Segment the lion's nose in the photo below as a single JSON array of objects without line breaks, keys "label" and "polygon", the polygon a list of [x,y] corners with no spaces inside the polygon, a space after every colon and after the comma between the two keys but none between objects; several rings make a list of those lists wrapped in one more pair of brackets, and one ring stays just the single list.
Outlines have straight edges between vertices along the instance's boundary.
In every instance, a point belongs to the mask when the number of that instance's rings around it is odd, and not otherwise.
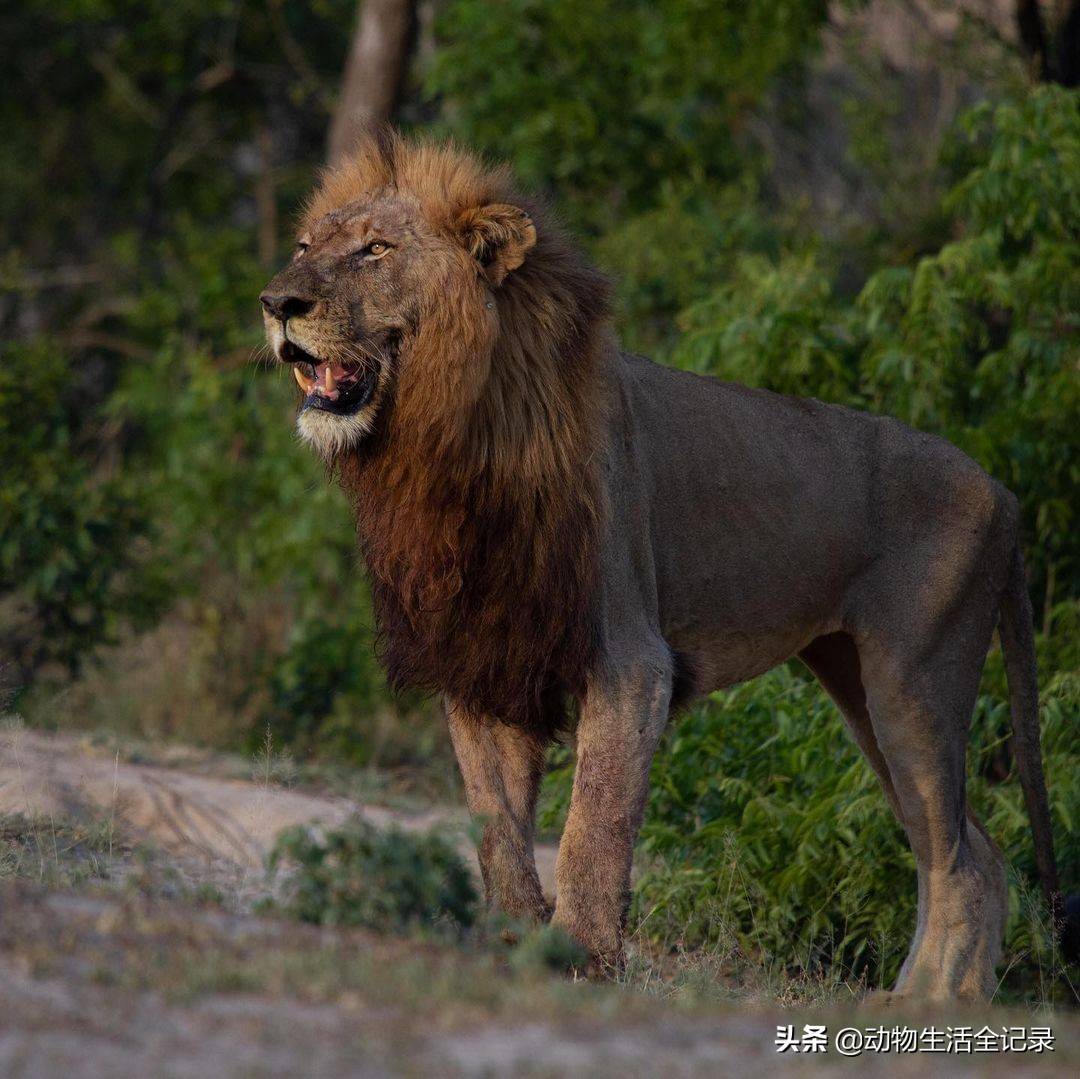
[{"label": "lion's nose", "polygon": [[312,299],[285,293],[273,293],[266,291],[260,295],[260,301],[268,313],[283,322],[290,318],[300,317],[309,312],[316,302]]}]

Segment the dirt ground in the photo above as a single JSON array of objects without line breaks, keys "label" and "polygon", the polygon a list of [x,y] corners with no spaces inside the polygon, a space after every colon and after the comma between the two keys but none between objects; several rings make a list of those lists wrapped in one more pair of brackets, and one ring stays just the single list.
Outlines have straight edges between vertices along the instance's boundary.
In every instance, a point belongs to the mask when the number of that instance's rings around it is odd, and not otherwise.
[{"label": "dirt ground", "polygon": [[[303,793],[269,782],[244,781],[205,774],[216,762],[207,758],[199,771],[132,763],[77,737],[47,734],[17,728],[0,735],[0,813],[53,814],[107,813],[122,825],[127,836],[148,840],[184,859],[232,876],[250,874],[261,877],[266,854],[276,836],[289,825],[318,822],[332,827],[356,812],[380,828],[393,824],[411,832],[441,825],[460,831],[462,853],[475,865],[475,848],[465,835],[466,814],[460,809],[442,808],[411,812],[362,803],[344,798]],[[540,843],[537,849],[538,868],[545,891],[553,894],[556,847]]]},{"label": "dirt ground", "polygon": [[[42,872],[0,873],[0,1077],[490,1075],[753,1076],[777,1073],[924,1075],[1075,1074],[1080,1067],[1080,1023],[1072,1015],[1036,1016],[990,1008],[910,1013],[833,1006],[818,1014],[781,1009],[775,1001],[671,993],[663,986],[592,984],[513,965],[506,950],[384,937],[356,930],[317,928],[251,912],[267,888],[262,860],[281,828],[306,821],[335,825],[357,811],[375,823],[412,829],[465,824],[460,808],[408,812],[213,774],[212,765],[173,767],[136,763],[88,742],[14,728],[0,732],[0,814],[38,822]],[[777,1026],[824,1023],[828,1028],[947,1024],[1052,1026],[1056,1039],[1053,1053],[975,1056],[873,1052],[848,1060],[831,1049],[823,1054],[776,1053]],[[108,871],[89,880],[46,873],[45,853],[80,849],[54,821],[91,820],[109,856]],[[554,849],[544,846],[539,857],[546,888],[552,889]],[[462,849],[473,856],[462,827]]]}]

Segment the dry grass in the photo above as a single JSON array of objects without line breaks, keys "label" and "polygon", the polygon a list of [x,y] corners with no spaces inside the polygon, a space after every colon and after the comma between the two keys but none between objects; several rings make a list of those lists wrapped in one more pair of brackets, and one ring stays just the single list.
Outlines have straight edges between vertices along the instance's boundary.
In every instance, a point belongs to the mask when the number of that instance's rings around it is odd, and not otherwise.
[{"label": "dry grass", "polygon": [[43,816],[3,815],[0,819],[0,881],[11,879],[28,880],[53,886],[72,887],[90,880],[106,880],[112,875],[115,865],[131,850],[117,843],[113,825],[110,821],[85,824],[71,818],[57,818]]},{"label": "dry grass", "polygon": [[118,644],[86,662],[81,674],[74,680],[36,686],[19,705],[30,724],[48,729],[107,731],[147,741],[174,741],[219,749],[235,748],[254,724],[264,703],[255,690],[266,658],[281,652],[289,618],[283,600],[270,593],[257,600],[236,600],[226,609],[206,604],[182,603],[153,630],[124,637]]},{"label": "dry grass", "polygon": [[241,906],[239,894],[231,894],[227,884],[207,867],[192,863],[181,863],[148,842],[134,842],[118,828],[113,814],[104,817],[85,809],[78,815],[0,814],[0,886],[28,884],[54,890],[102,896],[138,896],[198,905]]}]

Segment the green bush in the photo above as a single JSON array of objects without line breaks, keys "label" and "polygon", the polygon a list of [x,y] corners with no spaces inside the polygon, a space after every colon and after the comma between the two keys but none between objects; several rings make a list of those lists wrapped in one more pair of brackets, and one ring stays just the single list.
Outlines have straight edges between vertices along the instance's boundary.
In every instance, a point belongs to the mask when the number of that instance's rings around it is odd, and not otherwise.
[{"label": "green bush", "polygon": [[435,26],[440,45],[426,76],[428,94],[445,102],[446,127],[467,143],[513,163],[521,179],[539,189],[556,192],[573,222],[597,234],[653,208],[664,191],[686,177],[707,193],[742,174],[747,147],[736,144],[735,130],[779,74],[791,71],[817,46],[817,31],[827,17],[823,0],[786,0],[782,3],[724,4],[685,0],[515,0],[495,5],[479,0],[455,0],[445,5]]},{"label": "green bush", "polygon": [[0,598],[7,594],[7,617],[0,618],[0,654],[15,660],[24,678],[52,660],[75,672],[91,647],[110,638],[125,619],[143,623],[155,614],[163,599],[156,576],[147,570],[145,540],[151,531],[148,515],[128,477],[97,473],[80,452],[83,431],[101,416],[94,410],[82,412],[77,372],[71,371],[59,350],[46,340],[7,348],[0,369],[0,460],[4,471],[0,487]]},{"label": "green bush", "polygon": [[[326,744],[327,728],[339,700],[344,700],[360,717],[369,715],[380,707],[379,691],[382,687],[382,681],[373,653],[373,635],[369,624],[361,624],[358,619],[326,621],[316,618],[296,623],[293,628],[284,654],[275,658],[267,673],[269,700],[265,711],[267,722],[275,740],[302,750]],[[368,764],[371,746],[351,745],[343,738],[327,748],[337,756],[357,764]],[[365,603],[357,603],[360,613],[368,614]]]},{"label": "green bush", "polygon": [[470,870],[449,839],[440,833],[412,834],[396,829],[380,830],[359,818],[322,834],[302,826],[289,829],[280,835],[268,859],[272,874],[285,869],[283,909],[299,920],[328,925],[357,925],[381,931],[425,929],[459,933],[473,924],[477,914],[477,899]]},{"label": "green bush", "polygon": [[509,967],[517,973],[546,972],[567,973],[574,970],[586,971],[589,961],[588,953],[562,927],[549,923],[529,926],[519,933],[513,934],[513,942],[509,957]]}]

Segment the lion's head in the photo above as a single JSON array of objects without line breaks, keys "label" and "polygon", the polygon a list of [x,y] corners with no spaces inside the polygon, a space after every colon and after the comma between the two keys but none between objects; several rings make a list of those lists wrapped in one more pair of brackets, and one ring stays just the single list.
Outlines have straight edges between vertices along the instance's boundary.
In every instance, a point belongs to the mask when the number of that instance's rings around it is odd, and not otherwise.
[{"label": "lion's head", "polygon": [[[300,435],[328,458],[359,444],[375,428],[382,407],[402,383],[422,381],[428,392],[437,387],[466,395],[458,403],[466,409],[486,379],[500,319],[496,298],[508,275],[521,267],[538,240],[531,214],[511,190],[505,171],[484,169],[474,159],[450,148],[412,142],[391,135],[365,142],[344,166],[327,174],[304,213],[294,255],[261,294],[266,334],[277,359],[290,365],[303,395],[298,421]],[[414,357],[426,331],[432,330],[469,342],[469,370],[436,363],[437,350],[428,350],[423,363]]]}]

